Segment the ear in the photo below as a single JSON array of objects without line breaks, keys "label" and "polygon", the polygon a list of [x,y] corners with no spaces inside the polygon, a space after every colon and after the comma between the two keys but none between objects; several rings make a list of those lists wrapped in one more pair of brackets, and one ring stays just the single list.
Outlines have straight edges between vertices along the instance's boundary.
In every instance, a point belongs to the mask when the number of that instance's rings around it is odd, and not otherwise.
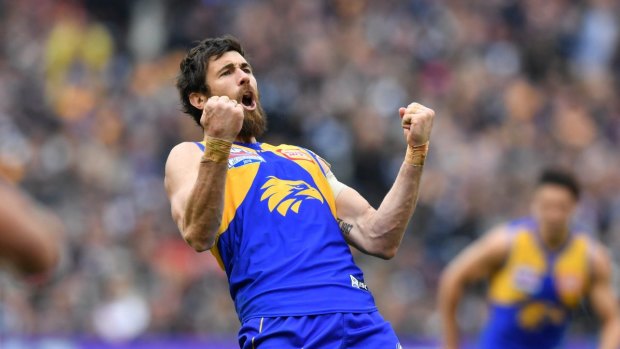
[{"label": "ear", "polygon": [[189,96],[189,100],[192,105],[196,108],[200,110],[202,110],[208,98],[203,93],[192,92]]}]

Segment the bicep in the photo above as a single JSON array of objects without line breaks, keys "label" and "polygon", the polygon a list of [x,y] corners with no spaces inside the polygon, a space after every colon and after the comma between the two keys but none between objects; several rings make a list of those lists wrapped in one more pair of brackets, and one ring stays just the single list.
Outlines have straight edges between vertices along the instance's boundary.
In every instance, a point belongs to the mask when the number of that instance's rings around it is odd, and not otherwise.
[{"label": "bicep", "polygon": [[330,164],[320,157],[318,157],[320,166],[321,166],[335,198],[337,220],[341,231],[348,244],[353,246],[362,252],[369,253],[370,247],[365,242],[363,232],[366,227],[369,218],[375,211],[365,198],[354,189],[339,181],[332,172]]},{"label": "bicep", "polygon": [[371,220],[368,218],[373,215],[375,210],[368,202],[368,201],[355,190],[345,185],[336,198],[336,205],[337,217],[340,229],[347,242],[351,245],[364,252],[369,252],[371,246],[366,246],[363,232],[371,228],[366,226]]}]

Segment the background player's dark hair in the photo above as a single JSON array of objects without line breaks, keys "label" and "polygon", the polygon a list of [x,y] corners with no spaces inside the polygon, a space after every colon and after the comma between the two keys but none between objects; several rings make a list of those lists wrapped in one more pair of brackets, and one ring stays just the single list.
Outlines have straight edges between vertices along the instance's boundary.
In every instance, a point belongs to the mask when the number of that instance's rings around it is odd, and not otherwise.
[{"label": "background player's dark hair", "polygon": [[552,184],[561,186],[565,188],[571,192],[576,200],[578,200],[580,196],[580,186],[577,180],[572,173],[568,171],[554,168],[555,169],[547,169],[543,171],[539,178],[538,185],[539,186],[546,184]]},{"label": "background player's dark hair", "polygon": [[237,51],[241,56],[245,56],[243,49],[238,39],[230,35],[216,38],[208,38],[199,42],[193,47],[188,52],[180,64],[180,72],[177,77],[176,84],[180,97],[183,111],[191,116],[198,125],[200,125],[200,119],[203,111],[195,107],[190,103],[189,98],[190,94],[194,92],[202,93],[209,95],[210,91],[206,81],[206,75],[210,58],[214,56],[216,60],[228,51]]}]

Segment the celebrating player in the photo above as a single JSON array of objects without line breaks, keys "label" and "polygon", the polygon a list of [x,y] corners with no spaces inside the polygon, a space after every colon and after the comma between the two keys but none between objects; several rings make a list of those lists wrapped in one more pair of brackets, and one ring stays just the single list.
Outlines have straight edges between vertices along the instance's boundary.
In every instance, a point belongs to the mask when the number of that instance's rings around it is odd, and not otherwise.
[{"label": "celebrating player", "polygon": [[204,129],[204,141],[197,143],[183,142],[172,150],[167,161],[165,184],[171,203],[173,217],[187,243],[197,251],[211,251],[227,274],[231,293],[241,324],[239,343],[241,348],[399,348],[400,344],[392,328],[379,314],[360,270],[354,263],[348,244],[365,253],[386,259],[395,255],[415,206],[434,115],[433,111],[417,103],[399,109],[407,148],[406,156],[393,186],[378,209],[373,209],[359,193],[338,181],[325,161],[311,151],[297,146],[265,144],[255,140],[264,132],[266,123],[256,79],[239,42],[231,36],[204,40],[191,49],[181,63],[177,84],[184,110]]},{"label": "celebrating player", "polygon": [[611,284],[611,262],[605,248],[581,231],[571,226],[572,217],[579,198],[579,188],[575,179],[568,173],[549,169],[543,173],[536,188],[531,206],[532,217],[511,222],[492,231],[466,249],[450,263],[442,277],[439,290],[439,305],[443,326],[444,349],[455,349],[459,347],[459,337],[456,316],[458,304],[466,284],[484,278],[489,278],[490,316],[478,347],[485,349],[552,349],[560,347],[570,318],[570,311],[580,304],[583,297],[588,296],[594,310],[601,320],[602,328],[599,348],[616,349],[620,344],[620,321],[617,302]]}]

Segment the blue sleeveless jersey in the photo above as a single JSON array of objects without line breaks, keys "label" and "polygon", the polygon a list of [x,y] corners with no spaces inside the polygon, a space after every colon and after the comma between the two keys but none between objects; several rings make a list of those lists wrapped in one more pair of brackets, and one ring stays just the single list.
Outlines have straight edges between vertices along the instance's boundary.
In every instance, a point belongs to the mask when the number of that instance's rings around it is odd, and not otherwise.
[{"label": "blue sleeveless jersey", "polygon": [[[376,311],[373,297],[365,285],[362,272],[354,263],[350,249],[342,235],[336,219],[335,199],[317,155],[305,149],[286,145],[274,146],[263,143],[234,143],[229,156],[222,221],[215,244],[211,251],[227,274],[231,294],[241,323],[255,317],[296,316],[341,312],[356,313]],[[205,145],[197,143],[203,150]]]},{"label": "blue sleeveless jersey", "polygon": [[484,349],[527,349],[531,348],[544,349],[553,349],[560,348],[570,319],[570,311],[578,306],[586,292],[590,280],[589,257],[589,247],[590,241],[587,235],[572,231],[569,239],[562,248],[554,252],[545,249],[540,239],[535,221],[531,217],[512,222],[509,226],[512,236],[512,242],[509,256],[502,268],[492,277],[489,290],[490,314],[487,325],[482,335],[480,347]]}]

